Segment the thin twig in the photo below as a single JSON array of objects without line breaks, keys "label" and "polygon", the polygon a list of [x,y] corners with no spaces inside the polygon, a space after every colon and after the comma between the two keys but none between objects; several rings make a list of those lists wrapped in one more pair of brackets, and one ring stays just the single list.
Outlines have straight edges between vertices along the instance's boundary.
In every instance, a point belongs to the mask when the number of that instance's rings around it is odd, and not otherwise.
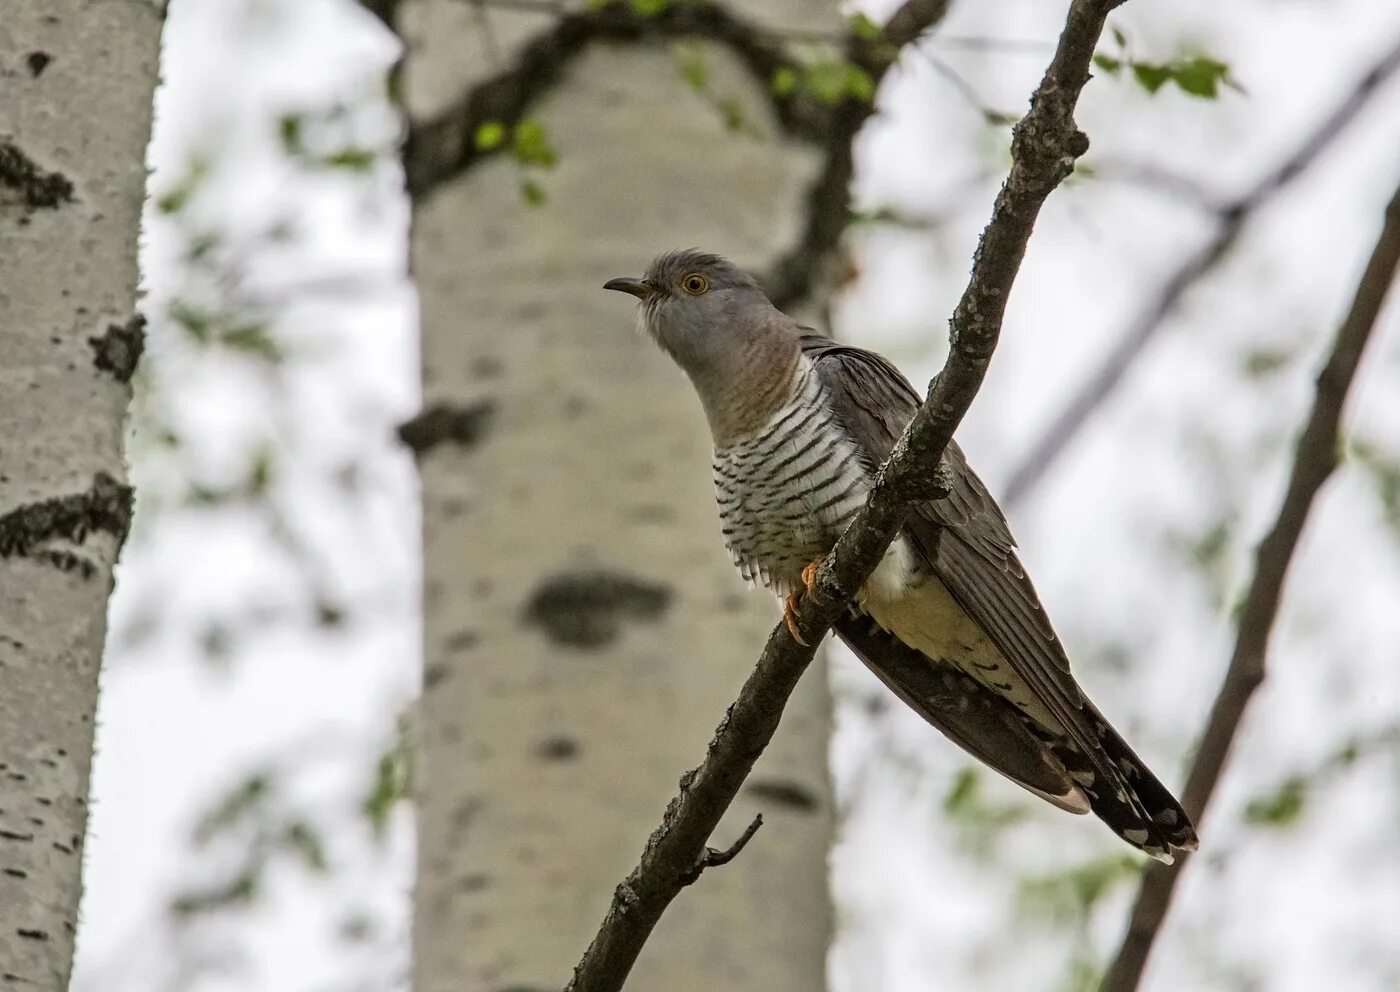
[{"label": "thin twig", "polygon": [[[1360,280],[1349,311],[1338,332],[1329,359],[1317,379],[1315,401],[1297,445],[1284,497],[1276,522],[1257,548],[1253,581],[1243,605],[1233,654],[1222,686],[1214,704],[1182,797],[1187,812],[1200,825],[1226,763],[1248,701],[1265,678],[1267,653],[1291,560],[1318,492],[1337,466],[1342,414],[1348,394],[1400,262],[1400,191],[1398,187],[1386,207],[1384,226]],[[1145,872],[1126,935],[1101,988],[1106,992],[1133,992],[1138,986],[1154,940],[1161,931],[1178,878],[1188,859],[1182,857],[1174,865],[1154,864]]]},{"label": "thin twig", "polygon": [[1233,248],[1248,221],[1311,166],[1368,104],[1369,100],[1400,67],[1400,38],[1290,155],[1246,192],[1218,208],[1216,231],[1211,240],[1187,256],[1136,314],[1122,338],[1033,443],[1011,474],[1004,493],[1004,504],[1011,510],[1022,504],[1101,406],[1115,392],[1148,344],[1159,334],[1167,318],[1191,288],[1198,284]]},{"label": "thin twig", "polygon": [[696,881],[707,868],[722,866],[732,861],[746,846],[763,823],[762,813],[756,815],[749,825],[734,843],[722,851],[707,846],[691,870],[683,879],[683,884],[688,885]]},{"label": "thin twig", "polygon": [[[946,492],[943,472],[932,472],[980,386],[998,340],[1008,298],[1041,206],[1087,149],[1088,141],[1075,125],[1073,113],[1106,18],[1120,0],[1073,0],[1051,64],[1032,97],[1030,110],[1013,132],[1011,168],[974,255],[971,279],[950,321],[950,355],[924,402],[879,473],[868,501],[819,569],[812,592],[802,600],[796,624],[807,645],[818,643],[875,567],[894,538],[910,502],[938,498]],[[705,843],[775,731],[784,706],[815,651],[796,642],[782,622],[774,628],[753,672],[718,727],[703,764],[681,778],[680,789],[647,843],[638,864],[616,891],[603,921],[567,987],[567,992],[617,992],[657,923],[705,848]]]}]

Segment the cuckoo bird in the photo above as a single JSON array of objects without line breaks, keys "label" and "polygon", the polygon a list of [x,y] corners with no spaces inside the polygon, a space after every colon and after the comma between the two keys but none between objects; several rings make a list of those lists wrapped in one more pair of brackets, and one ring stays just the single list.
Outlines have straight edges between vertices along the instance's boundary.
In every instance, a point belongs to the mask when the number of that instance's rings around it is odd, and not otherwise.
[{"label": "cuckoo bird", "polygon": [[[1129,844],[1162,861],[1196,846],[1195,830],[1180,804],[1107,721],[1073,677],[1067,656],[1019,559],[1005,517],[954,441],[943,456],[953,482],[946,498],[913,504],[899,534],[833,631],[897,696],[965,751],[1044,800],[1074,814],[1093,812]],[[878,468],[920,406],[920,398],[901,373],[883,356],[822,337],[775,308],[752,278],[719,256],[688,250],[661,255],[642,278],[614,278],[603,287],[638,297],[640,326],[689,376],[704,408],[715,445],[712,467],[723,538],[741,574],[783,596],[790,631],[798,598],[809,588],[816,568],[864,503]]]}]

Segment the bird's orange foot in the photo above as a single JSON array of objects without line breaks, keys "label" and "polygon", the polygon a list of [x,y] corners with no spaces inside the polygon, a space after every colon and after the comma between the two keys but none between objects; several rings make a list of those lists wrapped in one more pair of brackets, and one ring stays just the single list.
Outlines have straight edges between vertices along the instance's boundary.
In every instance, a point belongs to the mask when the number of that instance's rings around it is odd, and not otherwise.
[{"label": "bird's orange foot", "polygon": [[821,564],[821,558],[805,566],[801,573],[802,588],[789,594],[784,603],[784,622],[795,641],[805,647],[810,646],[800,633],[797,624],[797,613],[800,602],[803,596],[811,591],[814,585],[816,574]]}]

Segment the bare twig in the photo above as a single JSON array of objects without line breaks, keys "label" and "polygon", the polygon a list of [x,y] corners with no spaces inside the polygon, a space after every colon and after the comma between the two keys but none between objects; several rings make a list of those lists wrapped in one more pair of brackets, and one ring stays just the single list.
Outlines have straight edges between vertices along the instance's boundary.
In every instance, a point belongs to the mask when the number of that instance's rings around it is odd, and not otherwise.
[{"label": "bare twig", "polygon": [[1002,501],[1010,508],[1016,508],[1041,481],[1103,403],[1114,393],[1145,348],[1159,334],[1167,318],[1184,296],[1230,252],[1251,217],[1300,176],[1330,147],[1338,135],[1351,124],[1386,80],[1400,68],[1400,38],[1358,82],[1337,107],[1332,110],[1286,159],[1246,192],[1218,208],[1216,230],[1211,240],[1186,257],[1134,316],[1125,334],[1034,442],[1011,474]]},{"label": "bare twig", "polygon": [[[878,475],[869,500],[821,566],[811,594],[803,598],[797,622],[805,642],[818,643],[881,558],[896,533],[910,502],[941,497],[946,491],[942,473],[932,471],[979,388],[1000,333],[1006,304],[1040,208],[1051,191],[1072,171],[1075,159],[1087,150],[1087,138],[1075,127],[1073,112],[1106,17],[1121,0],[1073,0],[1051,64],[1032,97],[1030,110],[1013,132],[1011,168],[974,256],[971,279],[950,321],[950,352],[942,372],[931,384],[927,398]],[[784,706],[815,650],[798,644],[780,622],[772,632],[754,670],[717,729],[704,762],[681,778],[679,791],[647,843],[637,866],[616,890],[604,920],[566,988],[571,992],[612,992],[621,988],[648,937],[701,855],[708,838],[776,729]]]},{"label": "bare twig", "polygon": [[[1247,703],[1264,678],[1267,653],[1289,566],[1317,494],[1337,466],[1341,418],[1347,396],[1400,261],[1400,191],[1398,187],[1386,208],[1384,226],[1360,280],[1349,311],[1336,336],[1331,355],[1317,379],[1314,403],[1297,445],[1283,501],[1274,525],[1257,548],[1253,580],[1242,608],[1233,655],[1212,710],[1182,798],[1185,809],[1200,824],[1228,758]],[[1104,992],[1132,992],[1137,988],[1154,941],[1165,920],[1174,888],[1187,859],[1182,857],[1175,865],[1154,864],[1146,871],[1124,940],[1102,985]]]},{"label": "bare twig", "polygon": [[721,866],[729,863],[743,850],[763,823],[762,813],[756,815],[749,825],[731,846],[722,851],[707,846],[691,870],[683,879],[683,885],[693,884],[707,868]]}]

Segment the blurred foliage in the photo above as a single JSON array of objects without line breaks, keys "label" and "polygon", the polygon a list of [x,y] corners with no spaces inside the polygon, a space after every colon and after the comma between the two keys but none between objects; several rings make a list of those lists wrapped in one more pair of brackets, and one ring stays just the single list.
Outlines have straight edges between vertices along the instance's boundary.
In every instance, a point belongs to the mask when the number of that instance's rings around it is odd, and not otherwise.
[{"label": "blurred foliage", "polygon": [[233,869],[218,873],[214,880],[185,887],[170,899],[167,910],[174,921],[182,922],[217,911],[245,907],[255,902],[265,888],[264,881],[272,864],[281,858],[317,875],[329,869],[321,833],[308,816],[288,810],[290,800],[277,788],[278,779],[272,769],[263,768],[248,775],[213,802],[191,832],[190,843],[197,852],[222,847],[205,860],[233,862]]},{"label": "blurred foliage", "polygon": [[727,131],[760,141],[766,136],[761,128],[746,116],[741,99],[731,94],[718,93],[714,88],[711,71],[702,46],[693,42],[676,42],[670,47],[679,77],[714,110]]},{"label": "blurred foliage", "polygon": [[397,804],[412,797],[413,783],[413,750],[406,716],[400,716],[393,740],[378,761],[371,783],[361,806],[376,837],[383,838],[388,827],[390,815]]},{"label": "blurred foliage", "polygon": [[1400,539],[1400,456],[1391,455],[1376,441],[1355,438],[1350,445],[1350,454],[1354,463],[1364,471],[1374,486],[1382,506],[1385,520],[1393,536]]},{"label": "blurred foliage", "polygon": [[988,860],[1006,833],[1032,816],[1032,808],[1027,802],[1019,801],[1000,802],[987,797],[982,786],[988,773],[982,766],[967,765],[960,769],[943,800],[942,811],[950,823],[956,828],[959,844],[968,854],[982,861]]},{"label": "blurred foliage", "polygon": [[1286,775],[1278,784],[1254,797],[1245,805],[1244,818],[1249,825],[1265,829],[1280,830],[1298,826],[1308,810],[1310,803],[1319,792],[1337,785],[1342,774],[1363,760],[1400,754],[1400,725],[1389,725],[1369,732],[1352,736],[1310,769]]},{"label": "blurred foliage", "polygon": [[1197,98],[1213,100],[1218,98],[1223,87],[1243,92],[1242,88],[1233,77],[1228,64],[1212,56],[1198,53],[1184,53],[1166,61],[1153,61],[1134,57],[1128,37],[1120,28],[1112,27],[1112,51],[1100,51],[1093,57],[1094,64],[1110,76],[1119,77],[1125,74],[1147,92],[1154,95],[1170,82],[1184,93]]},{"label": "blurred foliage", "polygon": [[486,121],[479,125],[473,137],[476,148],[484,152],[508,146],[511,155],[521,168],[520,188],[522,197],[527,204],[533,206],[543,205],[547,199],[546,193],[536,177],[538,170],[554,169],[558,161],[558,154],[542,122],[535,118],[525,118],[511,128],[501,121]]}]

